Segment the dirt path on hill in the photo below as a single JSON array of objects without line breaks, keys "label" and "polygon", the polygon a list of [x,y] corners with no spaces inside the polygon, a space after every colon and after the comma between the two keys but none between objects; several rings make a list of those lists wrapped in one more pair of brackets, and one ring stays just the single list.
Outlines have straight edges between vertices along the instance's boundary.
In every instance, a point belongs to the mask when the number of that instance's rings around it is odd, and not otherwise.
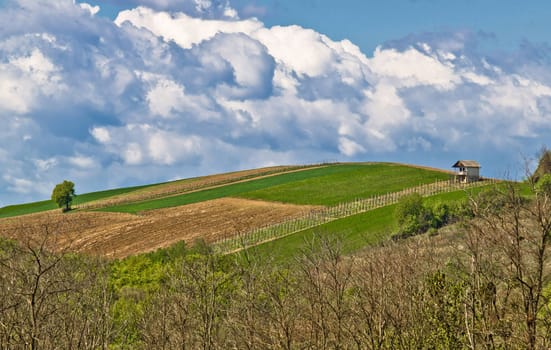
[{"label": "dirt path on hill", "polygon": [[140,216],[122,213],[100,212],[77,212],[65,214],[51,212],[28,215],[22,221],[20,217],[0,219],[0,235],[24,241],[28,237],[40,235],[47,230],[51,236],[50,248],[56,250],[66,249],[114,258],[120,258],[169,246],[183,240],[190,244],[199,237],[210,243],[257,227],[272,224],[303,215],[316,207],[284,204],[232,198],[223,198],[215,200],[177,207],[149,211]]}]

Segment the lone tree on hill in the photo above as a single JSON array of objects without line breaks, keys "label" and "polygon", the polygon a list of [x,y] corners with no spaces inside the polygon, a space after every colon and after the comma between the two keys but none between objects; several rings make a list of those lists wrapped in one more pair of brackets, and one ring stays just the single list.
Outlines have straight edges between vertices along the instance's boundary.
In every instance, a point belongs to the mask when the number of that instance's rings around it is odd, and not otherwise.
[{"label": "lone tree on hill", "polygon": [[63,183],[57,184],[54,189],[52,193],[51,198],[61,208],[63,212],[69,211],[71,209],[70,206],[74,196],[75,196],[74,183],[70,181],[64,180]]}]

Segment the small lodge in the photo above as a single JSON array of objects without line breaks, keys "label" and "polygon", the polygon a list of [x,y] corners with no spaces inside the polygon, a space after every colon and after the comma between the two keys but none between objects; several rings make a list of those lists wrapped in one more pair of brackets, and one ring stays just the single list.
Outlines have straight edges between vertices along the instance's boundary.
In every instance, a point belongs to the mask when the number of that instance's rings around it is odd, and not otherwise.
[{"label": "small lodge", "polygon": [[480,180],[480,170],[481,166],[478,162],[470,160],[458,160],[452,167],[457,169],[455,175],[455,182],[466,183],[475,182]]}]

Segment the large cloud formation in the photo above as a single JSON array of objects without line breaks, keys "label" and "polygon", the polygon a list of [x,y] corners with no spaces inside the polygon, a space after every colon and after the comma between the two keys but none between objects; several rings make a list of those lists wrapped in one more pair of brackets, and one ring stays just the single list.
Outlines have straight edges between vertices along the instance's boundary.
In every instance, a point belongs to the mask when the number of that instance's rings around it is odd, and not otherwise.
[{"label": "large cloud formation", "polygon": [[488,175],[503,175],[504,170],[517,171],[520,155],[532,155],[551,135],[551,76],[549,48],[528,45],[504,56],[483,56],[476,52],[476,35],[465,33],[445,33],[413,36],[379,47],[369,57],[350,41],[334,41],[320,33],[299,26],[267,27],[256,18],[241,19],[226,1],[185,0],[175,9],[170,1],[156,0],[140,1],[146,5],[121,12],[113,22],[98,15],[99,7],[67,0],[13,0],[0,11],[0,31],[0,163],[0,205],[48,197],[53,185],[65,178],[75,181],[80,192],[274,164],[303,163],[331,160],[391,160],[447,167],[459,157],[480,159]]}]

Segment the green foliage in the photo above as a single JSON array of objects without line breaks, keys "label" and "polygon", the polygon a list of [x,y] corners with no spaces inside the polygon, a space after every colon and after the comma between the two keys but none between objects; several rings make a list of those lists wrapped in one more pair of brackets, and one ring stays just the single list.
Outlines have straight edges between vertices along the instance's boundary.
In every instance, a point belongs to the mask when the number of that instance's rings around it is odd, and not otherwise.
[{"label": "green foliage", "polygon": [[423,202],[422,196],[416,192],[401,198],[396,207],[396,216],[398,224],[401,225],[409,221],[412,217],[416,219],[422,215],[424,211]]},{"label": "green foliage", "polygon": [[426,226],[426,222],[419,216],[408,215],[404,220],[400,228],[401,237],[403,238],[411,236],[420,233],[424,232]]},{"label": "green foliage", "polygon": [[395,214],[396,220],[400,228],[400,236],[405,237],[425,232],[429,227],[433,218],[432,212],[423,205],[423,198],[418,192],[402,197],[396,206]]},{"label": "green foliage", "polygon": [[[471,218],[473,215],[472,208],[471,210],[469,199],[464,197],[463,199],[451,202],[448,202],[449,212],[449,217],[448,222],[454,222],[459,221],[463,219]],[[476,189],[479,190],[481,189]]]},{"label": "green foliage", "polygon": [[431,214],[431,219],[430,228],[439,228],[445,225],[449,222],[451,214],[451,209],[449,205],[445,203],[440,202],[436,202],[430,209]]},{"label": "green foliage", "polygon": [[475,197],[475,201],[477,204],[477,210],[496,213],[502,210],[506,203],[506,198],[497,188],[493,187],[485,190],[481,192]]},{"label": "green foliage", "polygon": [[9,255],[18,247],[18,243],[14,240],[2,237],[0,237],[0,261],[4,261],[5,259],[9,259]]},{"label": "green foliage", "polygon": [[551,174],[545,174],[540,178],[536,184],[536,192],[539,193],[544,194],[548,196],[551,196]]},{"label": "green foliage", "polygon": [[181,241],[168,248],[159,249],[153,252],[131,256],[121,260],[114,261],[111,266],[110,283],[115,292],[119,292],[125,288],[132,288],[150,292],[158,290],[165,279],[168,271],[171,267],[191,252],[186,247],[185,242]]},{"label": "green foliage", "polygon": [[132,348],[138,342],[140,337],[139,328],[139,323],[144,315],[144,309],[148,302],[148,296],[141,290],[129,287],[126,287],[117,293],[117,300],[112,304],[112,309],[114,328],[122,330],[112,338],[112,344],[111,348],[116,349],[123,349]]},{"label": "green foliage", "polygon": [[[430,229],[431,236],[436,234],[435,230],[466,217],[472,216],[466,196],[465,192],[456,200],[449,200],[445,201],[439,200],[434,200],[424,203],[423,199],[419,194],[415,193],[410,195],[403,197],[396,206],[395,217],[399,227],[399,232],[392,237],[395,238],[405,238],[414,235],[426,232]],[[450,198],[455,195],[452,193],[433,197]]]},{"label": "green foliage", "polygon": [[160,248],[155,251],[143,254],[142,255],[148,259],[153,262],[157,262],[162,264],[166,264],[171,263],[180,259],[189,253],[189,250],[184,240],[165,248]]},{"label": "green foliage", "polygon": [[207,255],[212,253],[213,251],[211,246],[202,238],[196,238],[193,243],[193,245],[191,251],[194,253],[198,253],[203,255]]},{"label": "green foliage", "polygon": [[115,291],[119,292],[124,288],[135,288],[147,291],[153,291],[158,289],[165,275],[164,266],[162,262],[158,261],[154,261],[143,255],[138,255],[129,257],[123,260],[117,261],[112,265],[111,276],[111,283]]},{"label": "green foliage", "polygon": [[165,284],[171,272],[175,267],[190,252],[183,241],[168,248],[160,249],[153,252],[133,256],[111,262],[109,281],[111,289],[116,297],[112,309],[115,328],[124,330],[113,338],[114,348],[135,348],[140,339],[139,328],[139,321],[143,319],[145,310],[149,304],[152,295],[160,290]]},{"label": "green foliage", "polygon": [[58,207],[63,208],[63,211],[67,211],[70,210],[70,206],[72,201],[75,194],[74,183],[70,181],[65,180],[61,183],[56,185],[52,193],[51,198],[58,206]]},{"label": "green foliage", "polygon": [[464,326],[462,317],[463,301],[462,297],[465,293],[465,286],[460,282],[452,281],[443,271],[437,271],[427,277],[424,284],[425,290],[425,303],[424,314],[430,325],[431,331],[429,335],[428,343],[438,345],[434,348],[445,349],[463,349],[463,340]]}]

